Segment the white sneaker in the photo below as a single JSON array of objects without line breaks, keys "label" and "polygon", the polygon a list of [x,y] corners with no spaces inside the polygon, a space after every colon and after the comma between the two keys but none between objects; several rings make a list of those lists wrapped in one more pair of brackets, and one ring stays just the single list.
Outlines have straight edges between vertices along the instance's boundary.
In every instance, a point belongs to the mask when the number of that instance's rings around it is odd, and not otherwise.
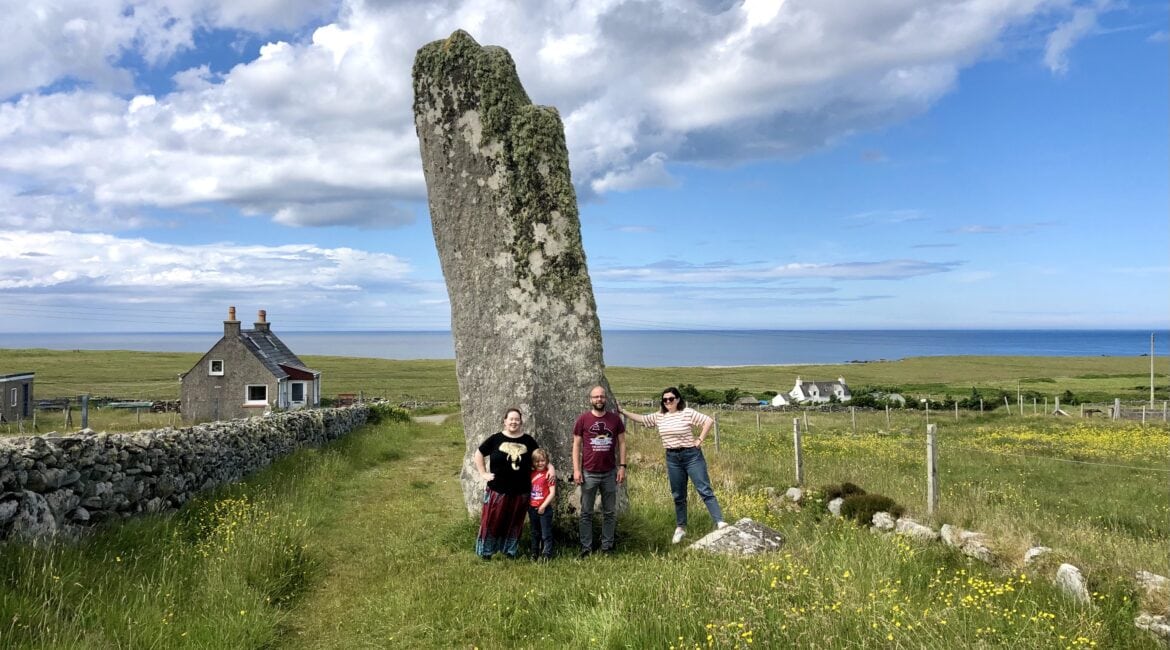
[{"label": "white sneaker", "polygon": [[686,533],[685,529],[680,528],[676,528],[676,529],[672,537],[672,544],[679,544],[684,537]]},{"label": "white sneaker", "polygon": [[716,530],[724,529],[730,525],[727,522],[723,521],[719,521],[716,525]]}]

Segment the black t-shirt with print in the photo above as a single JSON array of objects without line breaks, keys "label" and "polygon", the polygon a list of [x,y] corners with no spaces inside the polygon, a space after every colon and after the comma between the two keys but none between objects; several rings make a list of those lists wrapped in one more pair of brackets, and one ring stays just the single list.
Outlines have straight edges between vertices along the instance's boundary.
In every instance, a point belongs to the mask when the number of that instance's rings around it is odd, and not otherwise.
[{"label": "black t-shirt with print", "polygon": [[523,434],[516,438],[510,438],[500,431],[485,439],[478,449],[488,462],[487,469],[494,474],[494,479],[488,482],[488,487],[499,493],[513,495],[529,493],[531,488],[532,452],[540,446],[530,434]]}]

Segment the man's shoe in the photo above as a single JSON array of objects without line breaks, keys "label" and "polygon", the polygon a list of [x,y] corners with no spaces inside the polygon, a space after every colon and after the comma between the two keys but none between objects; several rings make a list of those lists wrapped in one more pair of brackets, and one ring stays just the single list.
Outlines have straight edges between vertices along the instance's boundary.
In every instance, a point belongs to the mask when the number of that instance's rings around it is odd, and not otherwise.
[{"label": "man's shoe", "polygon": [[723,521],[719,521],[716,525],[716,530],[720,530],[725,528],[729,526],[728,522]]},{"label": "man's shoe", "polygon": [[581,549],[578,554],[578,558],[586,558],[592,554],[591,549]]},{"label": "man's shoe", "polygon": [[676,528],[676,529],[672,537],[671,544],[679,544],[684,537],[686,533],[685,529],[680,528]]}]

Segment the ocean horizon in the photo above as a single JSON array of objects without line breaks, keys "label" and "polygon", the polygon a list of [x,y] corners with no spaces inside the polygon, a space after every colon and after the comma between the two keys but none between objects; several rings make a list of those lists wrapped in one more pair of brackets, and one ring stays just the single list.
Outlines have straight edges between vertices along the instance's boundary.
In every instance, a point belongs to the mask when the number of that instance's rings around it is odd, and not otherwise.
[{"label": "ocean horizon", "polygon": [[[928,330],[602,330],[606,365],[639,367],[828,364],[890,360],[928,356],[1140,356],[1150,354],[1150,330]],[[454,359],[454,345],[450,331],[350,331],[320,332],[274,331],[296,354],[401,359]],[[0,349],[115,350],[166,352],[204,352],[220,339],[221,331],[192,333],[0,333]],[[1155,354],[1166,354],[1167,333],[1157,330]],[[0,374],[3,374],[3,360],[0,356]]]}]

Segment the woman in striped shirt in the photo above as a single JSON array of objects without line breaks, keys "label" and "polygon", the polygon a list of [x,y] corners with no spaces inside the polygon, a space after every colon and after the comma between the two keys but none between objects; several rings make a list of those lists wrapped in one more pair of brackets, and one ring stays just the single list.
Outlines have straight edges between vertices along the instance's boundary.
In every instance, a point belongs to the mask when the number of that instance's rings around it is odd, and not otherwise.
[{"label": "woman in striped shirt", "polygon": [[[643,415],[628,412],[619,405],[619,412],[646,427],[657,428],[666,452],[666,464],[676,515],[676,528],[671,541],[676,545],[685,537],[687,522],[687,483],[689,479],[704,502],[717,529],[726,527],[720,506],[712,488],[705,459],[701,447],[713,424],[713,419],[688,407],[677,388],[669,387],[662,392],[660,412]],[[695,426],[701,428],[697,439],[692,433]]]}]

